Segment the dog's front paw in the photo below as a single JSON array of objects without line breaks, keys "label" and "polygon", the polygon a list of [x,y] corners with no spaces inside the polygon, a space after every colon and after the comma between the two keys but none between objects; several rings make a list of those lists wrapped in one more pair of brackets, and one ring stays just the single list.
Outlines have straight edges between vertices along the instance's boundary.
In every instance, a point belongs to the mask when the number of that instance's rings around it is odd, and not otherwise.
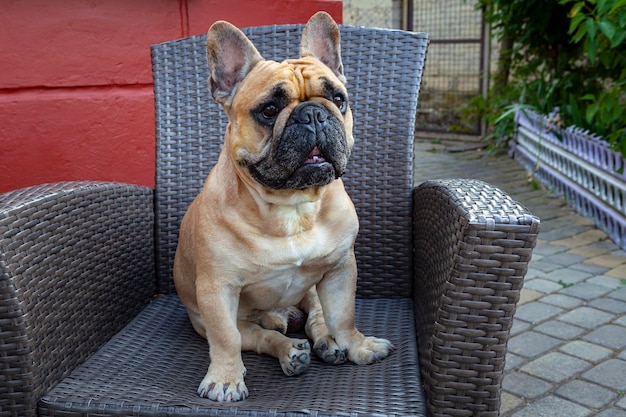
[{"label": "dog's front paw", "polygon": [[310,365],[310,345],[307,339],[291,339],[290,344],[285,346],[286,348],[284,353],[279,356],[280,365],[284,373],[289,376],[298,375],[302,374]]},{"label": "dog's front paw", "polygon": [[341,364],[347,362],[346,350],[340,349],[336,342],[329,334],[324,337],[322,337],[315,341],[313,349],[318,357],[327,363],[334,364]]},{"label": "dog's front paw", "polygon": [[241,378],[235,378],[230,381],[219,381],[212,376],[210,370],[198,387],[198,395],[218,402],[232,402],[244,400],[248,397],[248,390],[245,384],[242,373]]},{"label": "dog's front paw", "polygon": [[348,351],[348,359],[357,364],[369,364],[381,361],[392,353],[396,349],[389,340],[375,337],[365,337],[360,346],[351,346]]}]

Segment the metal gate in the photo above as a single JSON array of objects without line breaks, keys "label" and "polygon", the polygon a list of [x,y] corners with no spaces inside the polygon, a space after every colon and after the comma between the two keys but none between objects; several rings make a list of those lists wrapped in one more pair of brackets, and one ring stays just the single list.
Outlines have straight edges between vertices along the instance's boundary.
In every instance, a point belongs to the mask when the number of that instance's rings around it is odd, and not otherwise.
[{"label": "metal gate", "polygon": [[486,95],[488,89],[489,57],[489,42],[488,29],[483,20],[481,10],[476,7],[477,1],[466,0],[344,0],[344,23],[358,25],[395,28],[429,33],[430,43],[424,74],[417,120],[417,129],[424,131],[467,133],[476,135],[481,134],[481,122],[469,124],[463,120],[462,109],[476,95]]}]

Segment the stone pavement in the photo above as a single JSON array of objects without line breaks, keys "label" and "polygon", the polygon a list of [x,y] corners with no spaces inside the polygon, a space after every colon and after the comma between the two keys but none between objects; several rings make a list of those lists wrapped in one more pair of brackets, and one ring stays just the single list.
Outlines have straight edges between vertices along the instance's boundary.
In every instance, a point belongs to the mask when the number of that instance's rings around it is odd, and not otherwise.
[{"label": "stone pavement", "polygon": [[419,139],[416,145],[415,177],[416,183],[435,178],[477,178],[497,186],[506,191],[541,219],[541,230],[525,282],[521,300],[516,313],[509,343],[503,388],[501,417],[626,417],[626,254],[589,220],[569,209],[560,198],[542,189],[534,189],[529,185],[528,176],[521,166],[506,155],[494,156],[483,151],[447,152],[451,147]]}]

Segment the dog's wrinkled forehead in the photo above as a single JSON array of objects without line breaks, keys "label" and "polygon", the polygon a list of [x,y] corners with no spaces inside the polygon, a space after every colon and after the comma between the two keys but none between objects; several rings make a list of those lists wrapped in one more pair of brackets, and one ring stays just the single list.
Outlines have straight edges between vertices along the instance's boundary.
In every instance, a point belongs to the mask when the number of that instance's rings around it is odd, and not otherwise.
[{"label": "dog's wrinkled forehead", "polygon": [[[343,84],[333,73],[330,69],[315,58],[308,57],[306,58],[292,59],[281,62],[269,61],[262,61],[255,66],[242,83],[239,91],[267,91],[264,96],[255,96],[256,102],[272,99],[281,104],[285,105],[294,100],[301,102],[309,100],[315,97],[330,97],[339,90],[346,92]],[[273,86],[268,89],[267,84]]]}]

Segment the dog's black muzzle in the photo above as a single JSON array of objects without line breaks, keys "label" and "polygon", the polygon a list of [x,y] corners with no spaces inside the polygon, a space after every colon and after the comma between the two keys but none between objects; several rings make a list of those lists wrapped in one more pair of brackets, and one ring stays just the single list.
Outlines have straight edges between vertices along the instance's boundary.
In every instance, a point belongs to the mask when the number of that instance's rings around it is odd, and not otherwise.
[{"label": "dog's black muzzle", "polygon": [[342,175],[345,169],[350,153],[343,124],[336,115],[320,103],[306,102],[299,105],[292,113],[286,123],[283,131],[273,144],[268,155],[256,163],[248,166],[249,171],[254,179],[268,188],[281,189],[304,189],[314,186],[321,186],[326,185]]}]

